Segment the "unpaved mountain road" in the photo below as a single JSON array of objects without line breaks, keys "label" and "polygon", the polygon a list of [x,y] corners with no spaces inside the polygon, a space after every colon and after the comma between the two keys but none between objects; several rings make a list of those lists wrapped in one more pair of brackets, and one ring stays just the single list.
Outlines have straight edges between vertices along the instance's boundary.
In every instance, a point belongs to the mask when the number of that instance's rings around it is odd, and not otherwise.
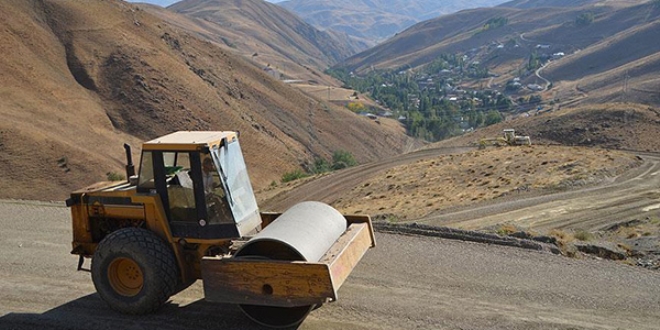
[{"label": "unpaved mountain road", "polygon": [[[312,312],[299,329],[626,329],[660,329],[660,273],[638,267],[627,266],[608,261],[586,259],[578,260],[545,253],[514,248],[425,237],[385,234],[377,234],[377,248],[369,251],[339,292],[340,300]],[[141,317],[121,315],[109,310],[95,293],[89,274],[75,271],[77,258],[69,254],[71,233],[68,209],[58,204],[16,201],[0,201],[0,248],[0,329],[78,330],[143,329],[258,329],[235,306],[210,304],[203,301],[200,282],[178,295],[157,314]]]}]

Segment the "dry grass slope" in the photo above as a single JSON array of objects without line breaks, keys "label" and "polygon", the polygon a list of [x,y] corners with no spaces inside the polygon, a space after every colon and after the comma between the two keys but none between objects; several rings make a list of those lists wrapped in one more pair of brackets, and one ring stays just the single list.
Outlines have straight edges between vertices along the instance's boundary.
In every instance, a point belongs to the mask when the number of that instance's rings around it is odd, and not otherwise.
[{"label": "dry grass slope", "polygon": [[219,0],[209,1],[186,0],[177,3],[165,9],[160,7],[145,5],[141,7],[171,24],[252,60],[263,67],[270,66],[289,79],[299,79],[316,81],[336,86],[338,83],[322,73],[328,66],[367,48],[365,44],[352,42],[345,35],[318,30],[282,8],[264,1],[251,0],[247,1]]},{"label": "dry grass slope", "polygon": [[438,210],[478,203],[530,191],[555,190],[567,189],[577,185],[595,184],[609,177],[613,177],[631,168],[639,165],[640,161],[633,156],[619,152],[596,149],[535,146],[486,149],[462,154],[442,156],[392,168],[375,178],[362,183],[333,204],[348,213],[365,213],[395,220],[418,219]]},{"label": "dry grass slope", "polygon": [[363,162],[400,152],[409,140],[398,126],[379,125],[356,116],[348,111],[314,99],[270,77],[236,55],[174,28],[136,6],[120,1],[35,1],[10,0],[0,3],[0,40],[3,56],[0,60],[0,111],[4,119],[0,124],[0,164],[4,172],[0,198],[49,199],[64,199],[70,190],[103,179],[108,171],[122,172],[123,155],[122,142],[138,145],[140,141],[177,130],[239,130],[242,134],[243,147],[254,184],[260,188],[315,156],[327,157],[336,149],[348,150]]}]

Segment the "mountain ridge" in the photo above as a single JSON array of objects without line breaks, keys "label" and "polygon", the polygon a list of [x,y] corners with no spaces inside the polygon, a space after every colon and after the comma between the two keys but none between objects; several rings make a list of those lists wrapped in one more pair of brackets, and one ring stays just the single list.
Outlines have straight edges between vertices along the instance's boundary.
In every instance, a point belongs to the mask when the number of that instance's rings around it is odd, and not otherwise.
[{"label": "mountain ridge", "polygon": [[468,4],[461,1],[446,1],[440,2],[432,0],[415,1],[403,0],[360,0],[356,1],[340,0],[330,2],[322,0],[288,0],[277,4],[297,14],[308,22],[316,26],[343,32],[368,41],[372,47],[377,43],[419,22],[468,8],[492,6],[505,2],[505,0],[485,0],[473,1]]}]

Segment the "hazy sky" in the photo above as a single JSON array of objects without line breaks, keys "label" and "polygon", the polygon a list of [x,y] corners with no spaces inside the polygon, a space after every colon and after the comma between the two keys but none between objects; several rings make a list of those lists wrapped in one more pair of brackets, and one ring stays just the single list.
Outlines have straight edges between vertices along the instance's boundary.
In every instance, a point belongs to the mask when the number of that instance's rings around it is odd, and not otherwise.
[{"label": "hazy sky", "polygon": [[[179,0],[127,0],[125,1],[132,2],[139,2],[155,4],[164,7],[168,6],[172,4],[181,1]],[[285,0],[266,0],[266,1],[274,3],[281,2]]]}]

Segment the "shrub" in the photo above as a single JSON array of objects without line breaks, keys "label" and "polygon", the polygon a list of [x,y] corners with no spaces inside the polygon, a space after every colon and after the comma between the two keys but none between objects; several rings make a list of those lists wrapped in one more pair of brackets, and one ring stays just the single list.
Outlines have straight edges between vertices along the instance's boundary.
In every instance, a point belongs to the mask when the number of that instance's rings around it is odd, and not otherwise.
[{"label": "shrub", "polygon": [[357,162],[352,154],[348,151],[338,150],[333,153],[331,169],[336,170],[351,167],[357,165]]},{"label": "shrub", "polygon": [[507,236],[514,233],[518,231],[518,230],[514,225],[510,224],[504,224],[502,225],[501,225],[497,228],[496,233],[501,236]]},{"label": "shrub", "polygon": [[281,180],[284,183],[292,181],[303,178],[308,176],[309,175],[305,173],[299,169],[283,174]]},{"label": "shrub", "polygon": [[332,170],[332,166],[331,165],[326,159],[322,158],[316,158],[313,163],[312,168],[311,170],[313,174],[319,174],[331,171]]},{"label": "shrub", "polygon": [[357,112],[355,113],[361,112],[366,110],[366,108],[362,102],[357,101],[355,102],[350,102],[347,106],[347,108],[353,112]]},{"label": "shrub", "polygon": [[593,235],[589,232],[582,230],[580,230],[573,235],[575,239],[582,241],[588,241],[593,239]]},{"label": "shrub", "polygon": [[107,180],[112,181],[120,181],[125,180],[125,178],[123,174],[117,172],[111,171],[106,173]]},{"label": "shrub", "polygon": [[591,24],[594,20],[594,14],[592,13],[583,13],[576,18],[575,22],[577,26],[586,26]]}]

